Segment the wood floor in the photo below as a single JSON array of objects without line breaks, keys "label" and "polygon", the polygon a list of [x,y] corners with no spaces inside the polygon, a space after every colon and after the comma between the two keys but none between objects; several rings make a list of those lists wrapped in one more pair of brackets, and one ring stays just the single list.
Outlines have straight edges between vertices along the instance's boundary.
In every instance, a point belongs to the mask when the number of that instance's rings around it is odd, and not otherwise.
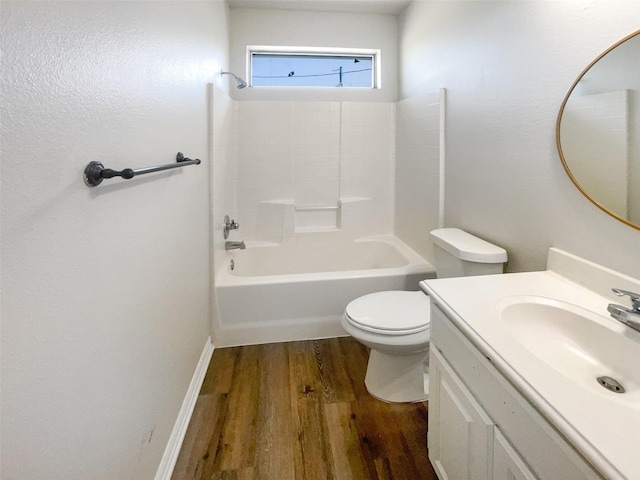
[{"label": "wood floor", "polygon": [[257,479],[279,480],[378,479],[437,480],[436,476],[428,460],[426,447],[427,411],[425,404],[388,404],[374,399],[366,391],[363,383],[368,356],[368,350],[350,337],[332,339],[216,349],[199,396],[174,472],[172,480],[201,479],[217,479],[234,480]]}]

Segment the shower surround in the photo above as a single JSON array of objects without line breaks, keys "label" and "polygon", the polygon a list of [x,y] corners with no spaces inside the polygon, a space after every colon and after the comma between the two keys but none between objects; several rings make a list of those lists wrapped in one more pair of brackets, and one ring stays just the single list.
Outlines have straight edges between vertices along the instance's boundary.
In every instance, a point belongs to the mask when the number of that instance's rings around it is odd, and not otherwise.
[{"label": "shower surround", "polygon": [[395,148],[395,103],[252,101],[237,103],[238,126],[237,131],[237,216],[247,225],[242,234],[244,241],[265,241],[277,243],[295,241],[305,234],[321,232],[353,237],[393,231],[393,211]]},{"label": "shower surround", "polygon": [[[225,285],[232,253],[225,251],[221,225],[224,215],[228,214],[240,223],[239,231],[231,233],[229,240],[244,240],[248,249],[280,245],[283,249],[304,242],[322,257],[338,245],[377,235],[396,236],[401,248],[411,249],[429,263],[432,254],[428,246],[428,232],[441,224],[442,164],[442,110],[443,90],[396,102],[234,101],[217,89],[212,90],[212,115],[213,135],[212,150],[214,291],[212,297],[216,314],[213,323],[215,345],[260,343],[250,323],[234,314],[227,301],[220,309],[218,287]],[[319,312],[313,327],[306,332],[303,318],[295,328],[297,340],[321,336],[323,318],[335,325],[339,320],[335,313],[344,310],[345,298],[340,305],[327,305],[327,312]],[[291,312],[286,312],[287,302],[281,302],[283,310],[282,317],[291,325]],[[246,289],[248,297],[237,305],[253,303],[250,288]],[[329,301],[333,295],[315,292]],[[267,341],[291,340],[275,336]],[[335,329],[327,325],[327,331],[335,336]],[[301,283],[308,281],[302,273],[299,277]],[[272,315],[276,331],[277,315]],[[431,271],[428,265],[422,272]],[[370,290],[380,289],[373,284]]]}]

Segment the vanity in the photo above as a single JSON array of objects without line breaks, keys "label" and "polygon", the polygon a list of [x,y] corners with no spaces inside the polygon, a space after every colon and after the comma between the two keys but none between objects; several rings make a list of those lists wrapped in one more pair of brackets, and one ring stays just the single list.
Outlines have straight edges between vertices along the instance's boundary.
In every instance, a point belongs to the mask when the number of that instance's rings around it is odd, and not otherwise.
[{"label": "vanity", "polygon": [[431,343],[429,361],[429,457],[440,479],[506,480],[511,479],[578,480],[595,479],[640,480],[640,333],[610,317],[606,310],[610,303],[629,303],[613,294],[611,287],[640,293],[640,281],[613,271],[553,247],[549,252],[547,271],[421,281],[421,288],[431,298]]}]

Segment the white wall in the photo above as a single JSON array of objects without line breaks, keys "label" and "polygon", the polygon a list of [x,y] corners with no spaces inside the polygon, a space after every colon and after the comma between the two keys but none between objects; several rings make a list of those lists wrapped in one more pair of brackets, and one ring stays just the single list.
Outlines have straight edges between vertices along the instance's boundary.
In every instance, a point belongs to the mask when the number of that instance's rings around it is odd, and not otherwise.
[{"label": "white wall", "polygon": [[441,139],[442,112],[444,111],[444,90],[440,89],[402,100],[397,103],[396,115],[395,216],[395,234],[426,259],[433,263],[434,257],[429,236],[431,230],[441,227],[443,219],[441,200],[445,173],[443,168],[444,148]]},{"label": "white wall", "polygon": [[[223,2],[3,2],[2,9],[2,322],[2,480],[149,479],[154,476],[209,332],[209,187],[207,83],[214,81],[219,67],[227,63],[227,14]],[[115,169],[142,167],[174,161],[177,150],[203,160],[203,164],[127,180],[113,179],[91,190],[82,181],[83,168],[92,159]]]},{"label": "white wall", "polygon": [[603,213],[583,197],[564,172],[555,146],[555,125],[557,112],[566,93],[582,70],[598,55],[617,40],[637,29],[640,24],[640,10],[636,1],[575,1],[485,2],[413,2],[400,20],[400,99],[443,87],[447,89],[445,225],[460,227],[505,247],[510,254],[509,271],[544,269],[548,247],[555,246],[634,276],[640,271],[640,233]]},{"label": "white wall", "polygon": [[231,94],[236,100],[250,100],[373,101],[392,102],[397,100],[398,50],[398,25],[396,16],[284,10],[241,9],[231,9],[230,70],[243,77],[247,76],[246,53],[247,45],[354,48],[381,49],[382,81],[382,88],[377,90],[337,88],[322,89],[314,88],[247,88],[240,90],[234,90]]}]

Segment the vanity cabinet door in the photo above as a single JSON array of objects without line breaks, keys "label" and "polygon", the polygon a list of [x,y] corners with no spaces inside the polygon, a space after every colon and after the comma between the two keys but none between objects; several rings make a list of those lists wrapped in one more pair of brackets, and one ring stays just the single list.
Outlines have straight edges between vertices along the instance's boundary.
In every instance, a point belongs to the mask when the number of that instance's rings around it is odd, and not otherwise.
[{"label": "vanity cabinet door", "polygon": [[502,434],[498,427],[495,427],[494,434],[493,459],[493,478],[496,480],[537,480],[537,478]]},{"label": "vanity cabinet door", "polygon": [[428,439],[429,457],[440,480],[492,480],[490,460],[493,456],[493,425],[491,421],[436,348],[431,348],[430,356],[429,434]]}]

